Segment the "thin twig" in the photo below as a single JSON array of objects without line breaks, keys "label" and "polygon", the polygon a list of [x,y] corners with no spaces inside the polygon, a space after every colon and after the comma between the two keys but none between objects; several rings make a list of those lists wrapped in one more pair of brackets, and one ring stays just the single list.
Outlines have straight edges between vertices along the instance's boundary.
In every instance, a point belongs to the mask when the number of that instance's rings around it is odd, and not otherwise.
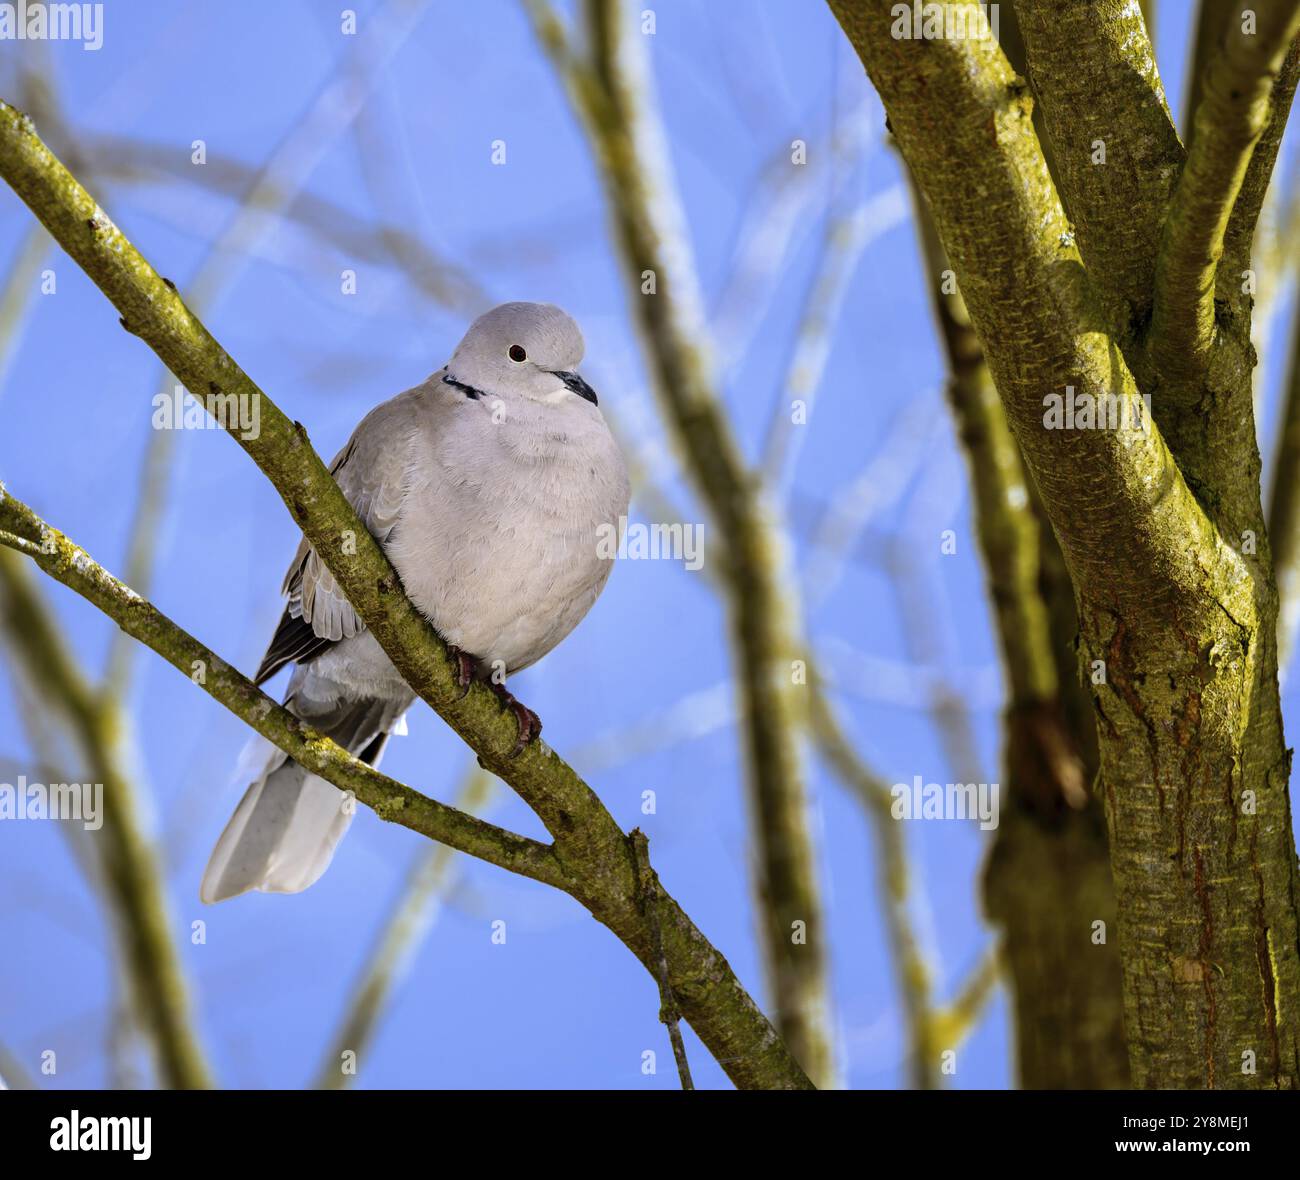
[{"label": "thin twig", "polygon": [[32,225],[24,236],[0,297],[0,395],[3,391],[16,351],[13,346],[32,306],[29,296],[52,243],[47,232],[40,225]]},{"label": "thin twig", "polygon": [[874,239],[905,220],[908,210],[904,188],[895,186],[833,216],[826,228],[817,274],[808,294],[783,386],[768,425],[763,452],[762,468],[768,484],[779,493],[790,479],[806,430],[794,426],[794,405],[800,402],[804,414],[800,424],[805,427],[811,420],[814,404],[829,355],[839,314],[862,253]]},{"label": "thin twig", "polygon": [[938,1051],[932,995],[932,972],[914,928],[911,912],[911,878],[901,824],[894,820],[891,811],[892,796],[889,787],[865,765],[838,720],[817,676],[810,677],[811,723],[820,748],[839,780],[856,794],[867,816],[875,839],[877,878],[899,996],[907,1018],[912,1080],[917,1089],[939,1088]]},{"label": "thin twig", "polygon": [[969,1034],[978,1023],[1003,974],[1004,964],[1000,946],[994,943],[979,960],[948,1005],[944,1006],[936,1015],[936,1038],[945,1049],[955,1049]]},{"label": "thin twig", "polygon": [[0,1090],[36,1090],[37,1086],[31,1076],[22,1065],[17,1056],[0,1042]]},{"label": "thin twig", "polygon": [[667,1027],[681,1083],[682,1090],[695,1090],[680,1028],[680,1014],[673,992],[663,945],[658,909],[661,891],[657,875],[650,865],[647,836],[638,828],[629,832],[629,840],[637,867],[640,901],[650,935],[652,952],[661,1001],[660,1019]]}]

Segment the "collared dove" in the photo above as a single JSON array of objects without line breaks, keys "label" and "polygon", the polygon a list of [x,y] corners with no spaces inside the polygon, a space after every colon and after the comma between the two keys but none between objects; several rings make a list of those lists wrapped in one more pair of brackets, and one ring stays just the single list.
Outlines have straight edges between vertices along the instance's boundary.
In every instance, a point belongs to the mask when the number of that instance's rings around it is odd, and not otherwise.
[{"label": "collared dove", "polygon": [[[330,467],[339,486],[399,572],[405,592],[457,654],[464,687],[474,676],[488,681],[518,718],[521,745],[540,733],[540,721],[505,690],[504,677],[534,664],[568,635],[594,603],[612,571],[613,549],[599,542],[626,514],[630,494],[625,464],[588,384],[574,371],[583,356],[583,339],[575,322],[556,306],[508,302],[476,319],[443,370],[368,413]],[[399,729],[414,696],[304,538],[284,580],[287,607],[255,679],[260,684],[288,664],[296,664],[283,702],[289,710],[372,765],[377,765],[389,734]],[[201,881],[201,899],[209,904],[253,890],[293,893],[307,888],[322,875],[351,819],[350,799],[276,750],[263,746],[252,782],[217,843]]]}]

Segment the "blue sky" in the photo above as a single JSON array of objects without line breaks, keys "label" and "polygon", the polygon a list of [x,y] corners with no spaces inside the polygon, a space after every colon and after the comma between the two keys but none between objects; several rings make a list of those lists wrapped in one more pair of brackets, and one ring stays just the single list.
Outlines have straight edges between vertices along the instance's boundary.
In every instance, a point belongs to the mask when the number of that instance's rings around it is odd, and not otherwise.
[{"label": "blue sky", "polygon": [[[378,80],[354,128],[333,135],[305,185],[366,225],[399,220],[431,250],[471,275],[489,302],[449,308],[417,295],[393,267],[351,257],[336,235],[273,227],[203,318],[244,369],[331,455],[366,410],[441,366],[473,313],[503,299],[546,299],[570,310],[587,335],[585,373],[637,449],[663,442],[592,157],[518,3],[431,2]],[[810,0],[660,0],[650,53],[705,300],[716,321],[749,223],[764,207],[763,178],[799,138],[824,166],[832,129],[857,113],[862,144],[848,168],[818,173],[771,291],[743,282],[734,293],[746,339],[724,331],[716,348],[727,410],[749,455],[757,453],[778,400],[830,209],[888,196],[902,180],[873,93],[826,7]],[[130,699],[168,878],[174,925],[196,996],[200,1031],[224,1086],[295,1087],[311,1080],[378,928],[425,844],[362,810],[324,879],[300,896],[251,896],[208,909],[196,897],[204,860],[242,788],[231,776],[246,735],[240,723],[146,651]],[[653,981],[618,942],[568,897],[461,857],[455,882],[359,1072],[362,1087],[673,1088],[676,1084]],[[762,1002],[745,801],[734,726],[714,723],[729,669],[721,607],[704,576],[666,561],[625,561],[578,632],[514,687],[544,718],[548,742],[570,757],[683,701],[694,731],[590,779],[621,824],[644,826],[662,879]],[[940,393],[943,372],[908,217],[874,235],[853,269],[789,495],[797,569],[808,574],[810,525],[873,461],[898,460],[880,487],[887,501],[868,539],[893,536],[934,605],[930,655],[971,704],[983,780],[997,780],[998,670],[959,456]],[[182,174],[198,138],[210,155],[259,168],[310,109],[355,43],[340,33],[337,5],[294,0],[182,6],[109,0],[101,51],[63,43],[43,47],[76,142],[126,136],[174,153]],[[53,249],[56,294],[33,293],[24,332],[0,386],[0,479],[109,567],[121,572],[160,365],[77,268]],[[0,824],[0,1038],[34,1068],[42,1049],[60,1054],[55,1086],[98,1087],[107,1083],[113,966],[106,920],[53,824]],[[280,613],[279,580],[297,537],[278,497],[231,440],[218,431],[180,431],[152,600],[246,673],[254,669]],[[826,903],[840,1061],[850,1087],[905,1085],[905,1036],[884,942],[866,816],[819,762],[809,759],[813,819]],[[807,618],[813,645],[847,688],[836,697],[871,763],[890,782],[957,775],[910,677],[889,674],[914,657],[891,582],[868,557],[855,557]],[[985,838],[966,824],[911,824],[908,845],[923,894],[917,912],[943,996],[960,984],[988,944],[976,890]],[[182,294],[236,214],[231,201],[186,177],[160,182],[88,181],[103,208]],[[384,770],[437,798],[451,799],[471,757],[436,715],[417,707],[407,737],[391,743]],[[1004,1087],[1011,1079],[1006,1009],[1000,995],[959,1053],[955,1088]],[[42,586],[91,669],[102,668],[111,628],[90,606],[49,583]],[[1157,50],[1173,108],[1179,110],[1186,42],[1181,4],[1164,3]],[[10,678],[0,675],[0,755],[10,767],[33,764]],[[15,259],[31,216],[7,189],[0,191],[0,267]],[[538,821],[501,786],[490,818],[542,837]],[[698,1085],[728,1084],[697,1040],[687,1035]],[[666,486],[690,522],[704,517],[668,460]],[[939,556],[942,529],[957,531],[957,554]],[[4,86],[25,47],[5,46]],[[644,789],[658,792],[658,814],[640,815]],[[659,1073],[641,1074],[643,1050],[659,1052]],[[190,922],[207,921],[207,943],[190,945]],[[357,271],[356,295],[340,292],[341,270]],[[381,5],[355,3],[363,32]],[[490,939],[495,920],[508,923],[504,947]],[[1285,703],[1292,733],[1300,723],[1293,694]],[[495,140],[506,142],[506,164],[491,163]]]}]

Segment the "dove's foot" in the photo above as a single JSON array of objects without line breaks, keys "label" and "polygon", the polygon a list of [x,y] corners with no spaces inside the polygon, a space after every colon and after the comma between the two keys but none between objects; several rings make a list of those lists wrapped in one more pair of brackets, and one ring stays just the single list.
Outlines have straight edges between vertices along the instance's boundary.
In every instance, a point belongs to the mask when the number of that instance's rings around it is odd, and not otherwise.
[{"label": "dove's foot", "polygon": [[492,680],[488,684],[503,703],[515,716],[518,727],[518,738],[511,756],[516,757],[529,744],[539,738],[542,728],[542,723],[539,717],[530,709],[517,700],[504,685]]},{"label": "dove's foot", "polygon": [[448,644],[448,652],[456,665],[456,682],[461,691],[460,695],[462,699],[468,692],[473,681],[477,665],[475,658],[454,645]]}]

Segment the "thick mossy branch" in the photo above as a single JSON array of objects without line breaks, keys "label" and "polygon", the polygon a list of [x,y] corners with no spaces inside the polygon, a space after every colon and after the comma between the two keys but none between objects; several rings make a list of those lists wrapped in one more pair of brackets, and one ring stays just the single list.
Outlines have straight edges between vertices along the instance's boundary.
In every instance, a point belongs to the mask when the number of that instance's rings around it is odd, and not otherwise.
[{"label": "thick mossy branch", "polygon": [[[1077,588],[1150,611],[1168,598],[1198,586],[1210,602],[1220,589],[1206,572],[1232,562],[1143,405],[1117,342],[1107,334],[1099,303],[1048,173],[1022,84],[996,47],[966,40],[902,40],[891,37],[891,7],[882,0],[831,0],[832,7],[884,100],[897,141],[929,204],[1017,440],[1058,537]],[[1069,429],[1050,418],[1052,403],[1083,395],[1114,407],[1116,429]],[[1114,577],[1116,567],[1152,570],[1152,581],[1140,585]]]},{"label": "thick mossy branch", "polygon": [[1161,221],[1185,155],[1168,109],[1153,50],[1140,11],[1125,0],[1016,0],[1016,12],[1026,49],[1029,77],[1050,137],[1061,196],[1077,235],[1080,252],[1095,286],[1114,310],[1112,329],[1123,338],[1148,315]]},{"label": "thick mossy branch", "polygon": [[[1167,214],[1157,263],[1149,351],[1163,381],[1175,387],[1196,382],[1205,374],[1215,336],[1215,286],[1229,221],[1240,194],[1254,200],[1254,187],[1242,192],[1252,154],[1273,116],[1271,94],[1300,25],[1300,4],[1295,0],[1264,0],[1247,13],[1233,12],[1202,80],[1202,96],[1195,117],[1186,161]],[[1277,120],[1279,131],[1286,114]]]},{"label": "thick mossy branch", "polygon": [[[512,758],[518,727],[487,687],[477,685],[461,699],[446,646],[408,600],[387,557],[366,530],[312,448],[301,425],[290,421],[239,367],[184,304],[171,283],[159,276],[38,137],[31,121],[8,104],[0,103],[0,173],[61,245],[116,306],[127,329],[140,336],[196,397],[212,410],[211,398],[234,396],[242,403],[259,402],[261,430],[257,437],[243,438],[235,414],[222,423],[270,480],[302,530],[405,680],[537,814],[555,840],[554,853],[571,885],[570,892],[654,971],[648,935],[638,906],[635,870],[625,836],[594,792],[565,761],[539,741]],[[665,955],[682,1013],[736,1084],[744,1088],[807,1088],[808,1078],[737,980],[725,960],[667,894],[661,916]]]}]

